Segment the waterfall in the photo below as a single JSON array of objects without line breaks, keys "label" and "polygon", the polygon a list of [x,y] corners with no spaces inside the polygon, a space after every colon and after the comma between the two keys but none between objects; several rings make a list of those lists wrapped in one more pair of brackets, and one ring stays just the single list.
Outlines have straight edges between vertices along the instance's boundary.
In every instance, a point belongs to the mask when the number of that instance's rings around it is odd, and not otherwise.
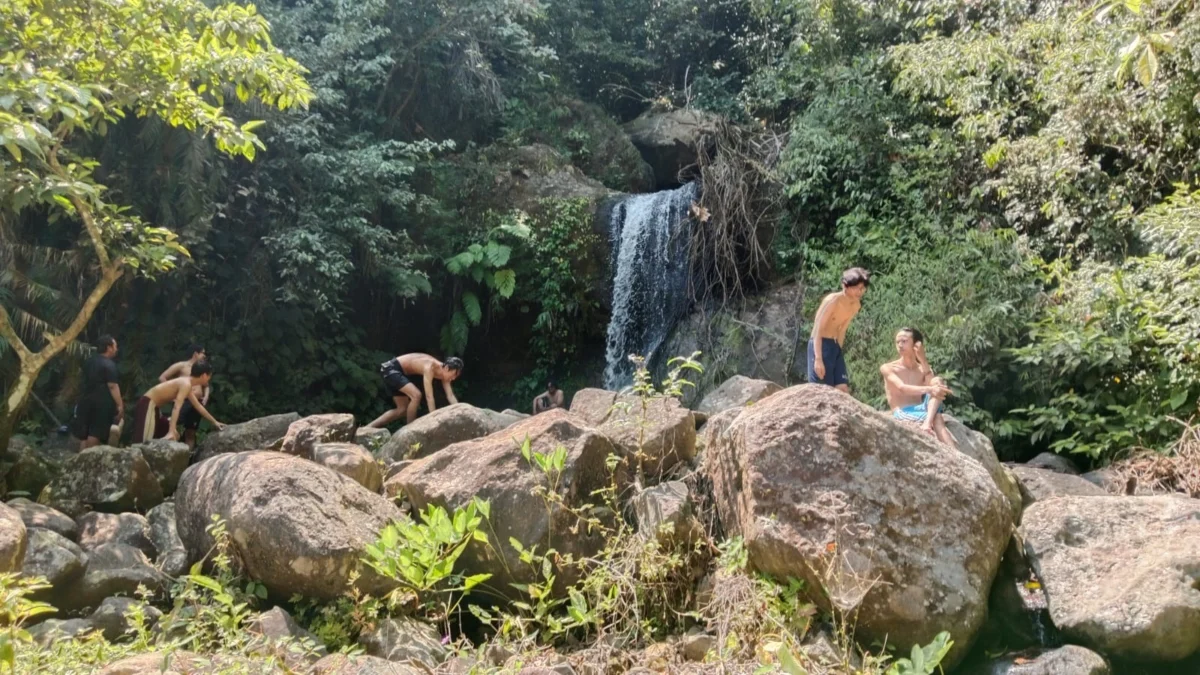
[{"label": "waterfall", "polygon": [[629,354],[639,354],[652,359],[675,325],[688,311],[687,287],[690,264],[691,220],[688,215],[690,204],[698,197],[698,184],[690,183],[674,190],[626,197],[612,207],[610,221],[613,279],[612,314],[607,333],[605,387],[614,391],[632,382],[633,367],[628,360]]}]

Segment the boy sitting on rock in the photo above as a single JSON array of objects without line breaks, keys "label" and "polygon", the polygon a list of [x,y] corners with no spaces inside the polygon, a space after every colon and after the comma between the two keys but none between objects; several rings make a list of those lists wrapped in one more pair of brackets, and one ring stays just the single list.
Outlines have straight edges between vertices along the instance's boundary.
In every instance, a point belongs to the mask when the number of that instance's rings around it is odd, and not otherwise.
[{"label": "boy sitting on rock", "polygon": [[881,365],[880,372],[883,377],[889,407],[893,409],[893,417],[901,421],[919,424],[922,431],[953,447],[957,446],[943,421],[943,402],[951,393],[944,380],[934,375],[924,351],[924,336],[916,328],[902,328],[895,336],[896,349],[900,359]]}]

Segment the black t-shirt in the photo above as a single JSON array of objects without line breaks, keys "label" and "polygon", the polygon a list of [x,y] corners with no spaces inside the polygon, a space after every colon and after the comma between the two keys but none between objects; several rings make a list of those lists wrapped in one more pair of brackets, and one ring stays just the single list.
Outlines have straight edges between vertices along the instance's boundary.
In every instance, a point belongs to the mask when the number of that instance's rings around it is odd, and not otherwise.
[{"label": "black t-shirt", "polygon": [[94,355],[85,364],[83,370],[83,386],[81,399],[90,402],[112,401],[112,397],[107,385],[118,381],[118,371],[114,361],[101,355]]}]

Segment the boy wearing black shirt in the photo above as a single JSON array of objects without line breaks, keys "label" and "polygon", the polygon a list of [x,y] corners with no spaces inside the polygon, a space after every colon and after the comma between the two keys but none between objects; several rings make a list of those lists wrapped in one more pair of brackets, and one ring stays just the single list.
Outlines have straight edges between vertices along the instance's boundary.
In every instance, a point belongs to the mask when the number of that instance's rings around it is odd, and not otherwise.
[{"label": "boy wearing black shirt", "polygon": [[109,439],[111,425],[122,423],[124,407],[118,382],[118,372],[114,360],[119,348],[116,341],[111,335],[104,335],[95,343],[99,351],[86,362],[83,369],[83,387],[76,411],[75,436],[81,440],[81,450],[100,445],[103,439]]}]

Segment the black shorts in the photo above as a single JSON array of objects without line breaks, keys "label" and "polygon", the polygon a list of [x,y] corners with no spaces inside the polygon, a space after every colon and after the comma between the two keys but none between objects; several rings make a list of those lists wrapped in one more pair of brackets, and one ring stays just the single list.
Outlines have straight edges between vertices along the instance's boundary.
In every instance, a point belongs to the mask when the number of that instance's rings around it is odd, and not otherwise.
[{"label": "black shorts", "polygon": [[73,424],[74,437],[84,441],[89,437],[94,437],[106,443],[109,437],[111,426],[115,423],[116,411],[115,403],[111,399],[106,401],[98,401],[90,402],[83,399],[78,403]]},{"label": "black shorts", "polygon": [[200,413],[192,405],[190,401],[185,401],[181,409],[178,421],[178,427],[186,430],[197,430],[202,420]]},{"label": "black shorts", "polygon": [[381,372],[385,392],[390,397],[405,395],[402,391],[403,388],[412,383],[403,372],[399,370],[393,369]]}]

